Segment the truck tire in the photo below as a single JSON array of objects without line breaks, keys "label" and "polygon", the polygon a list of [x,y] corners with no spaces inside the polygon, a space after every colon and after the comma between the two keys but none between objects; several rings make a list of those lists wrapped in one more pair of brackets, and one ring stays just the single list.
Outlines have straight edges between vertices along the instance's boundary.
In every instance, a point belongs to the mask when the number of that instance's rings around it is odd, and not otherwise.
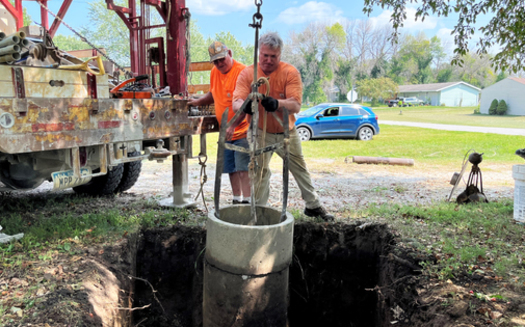
[{"label": "truck tire", "polygon": [[[132,161],[134,162],[125,163],[124,166],[123,175],[119,185],[115,191],[119,193],[126,191],[133,187],[139,177],[141,170],[142,165],[142,161]],[[140,155],[141,152],[135,151],[128,154],[128,157],[136,157]]]},{"label": "truck tire", "polygon": [[99,195],[108,195],[114,193],[119,185],[123,175],[124,168],[124,164],[119,164],[112,169],[108,171],[106,175],[95,177],[88,183],[72,188],[75,192],[80,194]]}]

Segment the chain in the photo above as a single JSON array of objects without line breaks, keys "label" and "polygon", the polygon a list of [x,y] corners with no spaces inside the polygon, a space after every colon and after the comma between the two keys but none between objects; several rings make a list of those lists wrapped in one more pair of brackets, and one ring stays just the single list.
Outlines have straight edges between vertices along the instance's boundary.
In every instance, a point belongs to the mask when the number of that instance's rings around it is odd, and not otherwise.
[{"label": "chain", "polygon": [[53,16],[57,19],[65,26],[78,36],[81,40],[82,41],[86,43],[94,49],[110,62],[114,64],[120,70],[124,72],[127,77],[134,77],[133,73],[128,71],[122,67],[113,60],[110,58],[88,40],[59,17],[55,14],[48,8],[42,3],[38,0],[37,3]]},{"label": "chain", "polygon": [[[207,159],[208,159],[207,155],[203,154],[205,155],[199,155],[199,165],[201,165],[200,180],[200,188],[195,198],[196,201],[200,194],[202,197],[203,203],[206,210],[208,213],[208,210],[206,202],[204,196],[203,188],[205,183],[207,182],[206,165]],[[204,158],[204,160],[201,159]]]},{"label": "chain", "polygon": [[253,23],[248,25],[251,27],[260,29],[261,27],[262,29],[262,23],[263,17],[261,13],[260,12],[260,8],[262,5],[263,1],[261,0],[255,0],[255,4],[257,7],[257,11],[253,16]]}]

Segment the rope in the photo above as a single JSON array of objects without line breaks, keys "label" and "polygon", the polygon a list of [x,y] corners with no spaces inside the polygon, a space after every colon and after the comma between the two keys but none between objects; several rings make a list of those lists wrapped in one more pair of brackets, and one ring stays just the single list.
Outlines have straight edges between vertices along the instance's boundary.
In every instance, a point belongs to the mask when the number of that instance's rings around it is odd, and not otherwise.
[{"label": "rope", "polygon": [[[266,96],[269,96],[270,89],[269,78],[263,77],[259,77],[257,81],[258,88],[259,87],[264,83],[266,86]],[[264,111],[263,118],[263,126],[262,143],[261,147],[264,148],[265,146],[265,140],[267,125],[267,113],[268,112]],[[263,158],[262,166],[258,175],[258,179],[259,179],[258,183],[259,187],[257,188],[256,193],[258,195],[260,191],[260,188],[262,180],[262,174],[264,167],[265,169],[265,165],[264,156],[267,154],[262,154]]]},{"label": "rope", "polygon": [[[198,192],[194,200],[198,199],[199,195],[201,195],[204,206],[206,210],[207,213],[209,211],[208,210],[206,202],[204,196],[203,188],[205,183],[207,182],[206,165],[207,159],[208,159],[207,155],[199,155],[199,165],[201,165],[200,178],[200,187]],[[202,158],[204,158],[204,161],[202,161]]]}]

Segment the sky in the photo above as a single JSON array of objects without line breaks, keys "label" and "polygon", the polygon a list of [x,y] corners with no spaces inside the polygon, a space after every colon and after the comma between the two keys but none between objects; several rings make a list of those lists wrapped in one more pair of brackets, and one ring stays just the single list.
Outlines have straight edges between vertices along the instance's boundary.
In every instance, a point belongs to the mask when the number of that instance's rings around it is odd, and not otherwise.
[{"label": "sky", "polygon": [[[314,1],[278,0],[264,0],[260,10],[263,16],[262,31],[277,31],[285,40],[291,31],[301,32],[310,22],[320,22],[332,24],[338,22],[361,20],[368,19],[379,25],[388,24],[391,12],[387,9],[375,8],[369,17],[363,13],[364,0],[336,0]],[[255,36],[254,29],[248,26],[252,21],[252,17],[256,10],[254,0],[187,0],[186,5],[190,10],[192,20],[195,20],[201,32],[205,37],[212,36],[221,31],[228,31],[245,44],[253,44]],[[429,37],[436,35],[443,41],[453,45],[453,38],[450,34],[456,22],[457,16],[442,17],[432,16],[426,18],[424,22],[414,20],[416,8],[409,4],[407,11],[407,19],[401,32],[416,34],[422,31]],[[89,0],[74,0],[64,20],[69,25],[76,29],[89,25],[86,13],[88,9]],[[27,9],[33,20],[40,23],[39,4],[35,1],[24,1],[23,4]],[[48,1],[49,9],[55,13],[59,10],[62,1]],[[61,26],[57,33],[68,35],[73,34],[66,27]],[[478,24],[488,23],[489,16],[479,18]],[[50,16],[48,22],[52,23],[54,17]]]}]

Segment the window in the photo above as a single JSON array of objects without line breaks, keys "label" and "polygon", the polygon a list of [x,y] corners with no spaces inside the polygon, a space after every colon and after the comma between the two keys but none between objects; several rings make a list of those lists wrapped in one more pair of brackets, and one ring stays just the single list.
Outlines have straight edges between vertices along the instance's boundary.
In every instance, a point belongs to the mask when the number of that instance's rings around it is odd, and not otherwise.
[{"label": "window", "polygon": [[361,114],[359,108],[347,107],[343,107],[342,110],[342,116],[352,116]]},{"label": "window", "polygon": [[338,116],[339,114],[339,107],[333,107],[325,110],[323,115],[326,117],[331,116]]}]

